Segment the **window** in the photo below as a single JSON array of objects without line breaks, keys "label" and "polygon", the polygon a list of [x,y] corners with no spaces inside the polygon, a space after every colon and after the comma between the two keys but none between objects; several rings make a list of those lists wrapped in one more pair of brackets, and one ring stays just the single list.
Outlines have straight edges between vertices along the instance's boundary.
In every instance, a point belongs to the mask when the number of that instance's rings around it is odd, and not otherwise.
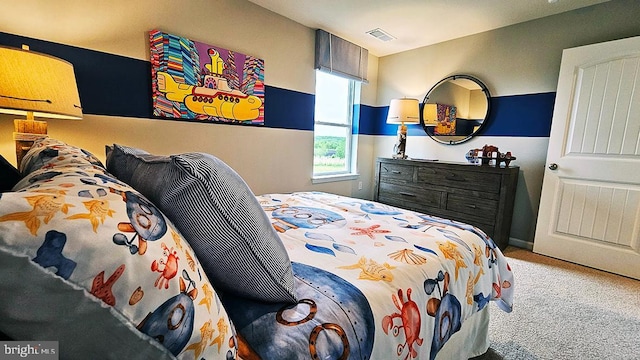
[{"label": "window", "polygon": [[314,152],[313,173],[314,177],[319,177],[345,175],[355,175],[356,171],[355,165],[356,143],[356,138],[353,133],[354,104],[359,103],[360,87],[360,82],[333,75],[317,70],[316,75],[314,142]]}]

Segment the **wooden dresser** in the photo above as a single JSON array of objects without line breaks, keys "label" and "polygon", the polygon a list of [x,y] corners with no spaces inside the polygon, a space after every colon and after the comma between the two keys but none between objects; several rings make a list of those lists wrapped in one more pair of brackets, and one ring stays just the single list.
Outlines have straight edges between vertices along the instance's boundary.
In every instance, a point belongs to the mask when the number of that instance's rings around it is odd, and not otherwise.
[{"label": "wooden dresser", "polygon": [[476,226],[492,237],[501,250],[508,245],[519,167],[515,166],[504,167],[424,160],[402,160],[387,158],[378,158],[376,164],[374,200],[383,203],[427,214],[455,220]]}]

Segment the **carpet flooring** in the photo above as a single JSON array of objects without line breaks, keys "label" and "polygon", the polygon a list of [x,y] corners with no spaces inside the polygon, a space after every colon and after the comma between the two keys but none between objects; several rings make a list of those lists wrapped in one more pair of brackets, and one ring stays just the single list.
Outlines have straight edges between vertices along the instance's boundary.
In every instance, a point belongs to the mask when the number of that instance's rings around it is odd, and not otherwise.
[{"label": "carpet flooring", "polygon": [[640,360],[640,281],[547,257],[522,249],[509,247],[504,252],[514,273],[515,280],[514,307],[512,313],[505,313],[492,304],[489,333],[491,346],[488,352],[473,360],[561,360],[565,359],[590,360]]}]

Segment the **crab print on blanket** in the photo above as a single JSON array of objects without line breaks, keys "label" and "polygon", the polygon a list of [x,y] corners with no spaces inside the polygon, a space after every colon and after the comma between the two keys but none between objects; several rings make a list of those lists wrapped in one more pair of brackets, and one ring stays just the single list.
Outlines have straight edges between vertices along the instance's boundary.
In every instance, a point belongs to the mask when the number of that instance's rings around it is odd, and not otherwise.
[{"label": "crab print on blanket", "polygon": [[[406,289],[406,301],[404,297],[402,289],[398,289],[398,296],[392,295],[393,302],[399,312],[396,312],[383,318],[383,329],[386,335],[390,329],[394,336],[398,336],[401,331],[404,332],[405,342],[397,347],[398,355],[402,354],[406,349],[408,354],[405,358],[416,358],[418,354],[416,347],[421,346],[424,340],[420,337],[421,323],[421,315],[417,304],[411,298],[412,288]],[[400,320],[398,326],[396,319]]]},{"label": "crab print on blanket", "polygon": [[[301,192],[289,194],[270,194],[257,197],[276,229],[281,228],[280,236],[292,262],[319,269],[317,276],[324,273],[333,274],[361,292],[372,310],[374,335],[371,356],[366,358],[349,355],[344,359],[379,359],[402,360],[433,359],[440,353],[448,354],[447,344],[452,335],[460,331],[467,320],[473,317],[491,301],[506,311],[511,311],[513,275],[504,257],[489,236],[471,225],[375,203],[321,192]],[[254,321],[238,324],[240,334],[251,333],[269,322],[265,319],[253,313]],[[315,303],[302,301],[293,312],[298,320],[316,311]],[[290,337],[304,336],[293,332],[286,335],[279,333],[283,342],[289,343]],[[274,349],[261,353],[263,359],[279,353]],[[318,220],[315,226],[310,225],[311,220]],[[335,330],[324,332],[339,335]],[[310,339],[307,331],[303,339]],[[252,340],[246,339],[249,345],[253,345]],[[287,208],[297,210],[286,213]]]}]

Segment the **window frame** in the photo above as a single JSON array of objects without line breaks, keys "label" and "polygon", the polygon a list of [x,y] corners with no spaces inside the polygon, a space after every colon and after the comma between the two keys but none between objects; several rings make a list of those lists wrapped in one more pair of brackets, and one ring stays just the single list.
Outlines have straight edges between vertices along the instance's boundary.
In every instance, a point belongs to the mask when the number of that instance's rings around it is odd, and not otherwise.
[{"label": "window frame", "polygon": [[[312,183],[318,183],[346,180],[352,180],[358,178],[356,166],[357,162],[357,134],[354,134],[354,122],[359,120],[354,118],[355,114],[354,107],[359,106],[360,100],[361,83],[358,81],[320,70],[316,70],[316,83],[319,72],[324,76],[336,76],[348,81],[348,93],[346,121],[338,123],[337,122],[319,121],[316,118],[316,109],[314,104],[314,139],[313,143],[314,149],[313,153],[312,174]],[[345,170],[333,171],[315,173],[315,166],[316,125],[335,127],[336,128],[342,128],[345,133]],[[317,85],[316,88],[316,97],[318,90]]]}]

